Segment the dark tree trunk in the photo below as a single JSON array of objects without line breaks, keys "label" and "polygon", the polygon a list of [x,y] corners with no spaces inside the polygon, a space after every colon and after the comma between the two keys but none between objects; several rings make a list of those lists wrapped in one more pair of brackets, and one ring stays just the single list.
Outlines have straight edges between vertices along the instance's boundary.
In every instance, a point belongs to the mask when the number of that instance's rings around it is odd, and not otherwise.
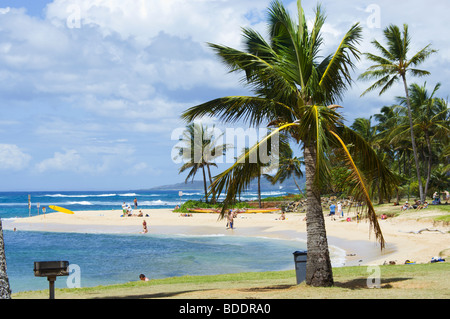
[{"label": "dark tree trunk", "polygon": [[203,178],[204,184],[205,200],[206,204],[208,201],[208,199],[207,184],[205,170],[204,166],[202,166]]},{"label": "dark tree trunk", "polygon": [[259,172],[257,181],[258,187],[258,198],[259,208],[262,208],[261,197],[261,175]]},{"label": "dark tree trunk", "polygon": [[0,218],[0,299],[11,299],[11,294],[9,282],[6,270],[6,257],[3,236],[2,222]]},{"label": "dark tree trunk", "polygon": [[314,181],[316,161],[315,146],[306,146],[304,150],[306,184],[307,206],[307,211],[306,215],[307,221],[307,254],[306,277],[306,284],[318,287],[328,287],[334,285],[331,263],[328,246],[324,217],[321,204],[320,190]]}]

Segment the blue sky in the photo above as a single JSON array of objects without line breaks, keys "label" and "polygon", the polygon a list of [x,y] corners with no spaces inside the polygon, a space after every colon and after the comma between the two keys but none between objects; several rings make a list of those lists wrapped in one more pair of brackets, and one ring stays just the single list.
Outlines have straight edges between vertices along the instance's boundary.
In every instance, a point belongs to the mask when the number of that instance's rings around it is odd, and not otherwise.
[{"label": "blue sky", "polygon": [[[176,142],[170,138],[173,131],[185,125],[179,118],[181,112],[192,106],[217,97],[246,93],[236,75],[230,75],[204,43],[209,42],[240,47],[241,27],[251,26],[264,34],[266,9],[271,1],[251,0],[55,0],[1,0],[0,5],[0,160],[1,190],[118,190],[147,188],[184,181],[185,175],[178,175],[179,164],[172,162],[171,153]],[[447,16],[449,4],[447,0],[414,1],[338,1],[322,0],[322,4],[329,16],[323,30],[327,50],[333,50],[353,23],[359,21],[364,28],[364,38],[360,48],[361,52],[373,51],[370,41],[376,38],[382,42],[382,29],[389,24],[409,24],[414,52],[430,43],[440,52],[428,60],[422,67],[433,73],[425,79],[410,79],[410,82],[428,83],[431,88],[438,82],[443,83],[438,95],[445,97],[449,96],[450,62]],[[401,83],[380,98],[374,93],[360,99],[359,94],[370,84],[357,81],[342,102],[344,114],[350,123],[355,117],[367,117],[376,112],[384,105],[392,104],[394,97],[402,94]],[[302,1],[307,16],[311,17],[316,1]],[[356,76],[362,72],[369,64],[364,59],[357,64]],[[294,13],[296,1],[283,1]],[[205,123],[226,127],[208,118]]]}]

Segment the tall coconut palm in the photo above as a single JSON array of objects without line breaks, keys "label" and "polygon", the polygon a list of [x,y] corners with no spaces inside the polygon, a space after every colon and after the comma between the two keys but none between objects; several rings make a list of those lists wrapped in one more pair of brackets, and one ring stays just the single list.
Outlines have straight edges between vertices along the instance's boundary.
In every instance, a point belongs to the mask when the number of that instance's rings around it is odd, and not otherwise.
[{"label": "tall coconut palm", "polygon": [[9,299],[11,298],[11,294],[9,282],[6,270],[6,259],[3,234],[2,222],[0,218],[0,299]]},{"label": "tall coconut palm", "polygon": [[387,41],[387,49],[375,40],[371,42],[380,53],[381,51],[381,57],[370,53],[365,53],[366,57],[375,64],[368,68],[365,72],[360,75],[359,79],[379,79],[375,83],[362,93],[362,96],[373,90],[381,88],[379,95],[383,94],[395,83],[401,79],[403,81],[407,104],[410,128],[411,142],[416,166],[416,170],[419,187],[420,197],[423,202],[425,199],[422,183],[419,164],[419,160],[413,128],[413,119],[412,115],[406,75],[410,74],[414,76],[423,76],[431,74],[428,71],[416,69],[416,67],[427,59],[430,55],[436,51],[431,49],[429,44],[411,57],[409,59],[410,39],[408,31],[408,26],[404,23],[402,33],[398,26],[392,25],[388,26],[384,31],[384,35]]},{"label": "tall coconut palm", "polygon": [[278,168],[273,176],[268,175],[266,176],[273,185],[279,182],[282,183],[287,179],[292,178],[299,192],[303,195],[303,191],[297,182],[296,177],[300,179],[303,177],[303,173],[301,169],[302,165],[304,165],[304,161],[303,157],[298,157],[294,156],[294,152],[288,143],[282,143],[280,149],[280,153],[278,159]]},{"label": "tall coconut palm", "polygon": [[257,186],[258,206],[260,208],[262,208],[261,185],[261,178],[266,175],[264,172],[265,170],[269,169],[271,163],[269,162],[265,163],[261,160],[259,152],[256,152],[255,155],[256,155],[254,160],[250,160],[247,156],[247,159],[245,156],[249,151],[249,147],[245,147],[242,154],[238,157],[237,161],[244,161],[245,163],[240,164],[241,168],[245,169],[247,173],[251,173],[247,176],[251,179],[256,179]]},{"label": "tall coconut palm", "polygon": [[[189,170],[188,174],[185,181],[186,183],[190,178],[194,179],[197,173],[201,168],[203,175],[204,188],[205,196],[205,201],[208,202],[207,180],[205,168],[207,170],[210,183],[212,183],[212,178],[210,170],[210,166],[217,166],[214,161],[217,158],[223,156],[226,150],[229,146],[225,144],[216,145],[216,143],[220,138],[220,136],[215,136],[207,127],[197,123],[192,123],[188,125],[183,133],[183,137],[179,140],[185,145],[176,147],[178,150],[178,154],[174,159],[181,158],[185,161],[178,173],[182,173]],[[214,193],[213,195],[213,201],[215,200]]]},{"label": "tall coconut palm", "polygon": [[[297,2],[298,18],[294,20],[279,1],[272,1],[268,11],[269,40],[267,41],[258,32],[247,28],[243,29],[245,47],[243,51],[215,44],[208,44],[229,68],[231,72],[242,71],[244,75],[243,81],[253,90],[254,96],[232,96],[220,98],[192,107],[183,113],[182,117],[188,122],[203,116],[212,115],[226,122],[246,121],[250,126],[269,125],[277,128],[248,152],[244,159],[281,131],[286,131],[304,151],[307,201],[307,245],[308,253],[306,275],[306,284],[314,286],[333,286],[333,279],[320,192],[321,183],[326,183],[328,175],[328,159],[326,155],[331,149],[338,147],[345,150],[346,161],[352,171],[351,178],[357,181],[354,194],[367,203],[368,215],[378,241],[384,247],[384,239],[375,214],[364,179],[379,178],[386,180],[382,187],[389,188],[391,175],[362,138],[344,125],[342,116],[337,112],[338,106],[334,104],[341,98],[351,82],[350,72],[354,65],[351,59],[360,57],[356,46],[361,38],[361,29],[358,23],[350,28],[333,54],[321,57],[320,52],[323,42],[320,31],[326,20],[321,7],[317,7],[312,29],[308,29],[301,1]],[[232,202],[238,193],[251,177],[245,170],[244,160],[240,160],[217,177],[211,187],[215,191],[227,190],[223,214],[227,203]],[[351,155],[363,155],[358,170]],[[349,150],[346,146],[350,139],[355,147]]]},{"label": "tall coconut palm", "polygon": [[[378,132],[377,137],[378,141],[377,144],[381,149],[381,150],[388,158],[392,170],[396,170],[399,177],[403,174],[405,177],[406,171],[401,169],[406,166],[401,164],[405,162],[405,150],[411,148],[410,140],[408,137],[407,141],[396,138],[393,132],[396,128],[402,124],[403,117],[401,113],[402,106],[397,105],[392,105],[390,106],[383,106],[378,114],[374,114],[374,119],[378,122],[377,127]],[[396,202],[398,203],[400,199],[400,189],[396,188]]]},{"label": "tall coconut palm", "polygon": [[[411,108],[413,112],[413,126],[416,132],[416,136],[422,137],[423,136],[427,151],[426,158],[427,165],[425,170],[426,174],[426,180],[424,190],[425,196],[428,192],[428,188],[431,177],[433,162],[433,158],[437,158],[437,154],[433,151],[433,142],[439,137],[446,137],[447,143],[450,131],[449,128],[449,115],[450,113],[446,104],[441,102],[444,100],[438,98],[435,96],[440,87],[440,83],[436,84],[430,95],[427,89],[426,82],[421,86],[415,83],[414,83],[408,88],[411,104]],[[402,97],[398,99],[402,105],[406,105],[406,99]],[[401,126],[399,128],[401,131]]]}]

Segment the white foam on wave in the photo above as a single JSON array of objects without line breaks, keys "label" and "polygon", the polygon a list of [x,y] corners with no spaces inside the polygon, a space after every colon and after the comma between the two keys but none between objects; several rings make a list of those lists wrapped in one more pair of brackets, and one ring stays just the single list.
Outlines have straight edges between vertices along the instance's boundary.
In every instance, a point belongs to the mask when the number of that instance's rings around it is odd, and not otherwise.
[{"label": "white foam on wave", "polygon": [[96,197],[110,197],[117,196],[117,194],[103,194],[93,195],[81,194],[77,195],[59,194],[47,194],[42,196],[44,196],[44,197],[63,198],[77,198]]},{"label": "white foam on wave", "polygon": [[67,202],[66,205],[84,205],[89,206],[94,205],[94,204],[88,201],[76,201],[72,202]]},{"label": "white foam on wave", "polygon": [[160,200],[156,200],[154,201],[143,201],[139,203],[139,206],[174,206],[180,204],[177,202],[173,202]]}]

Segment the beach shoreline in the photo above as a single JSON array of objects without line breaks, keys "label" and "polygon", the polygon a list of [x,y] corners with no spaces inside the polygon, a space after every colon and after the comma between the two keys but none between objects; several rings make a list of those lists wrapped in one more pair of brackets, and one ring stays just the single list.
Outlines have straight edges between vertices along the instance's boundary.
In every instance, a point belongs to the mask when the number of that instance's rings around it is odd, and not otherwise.
[{"label": "beach shoreline", "polygon": [[[218,214],[208,213],[199,213],[186,217],[169,209],[141,209],[145,217],[121,217],[122,210],[100,211],[76,211],[74,215],[59,213],[53,213],[30,217],[3,220],[3,228],[9,230],[61,232],[137,234],[142,232],[142,224],[145,219],[148,226],[148,234],[157,234],[243,236],[262,237],[292,240],[306,241],[306,227],[305,214],[297,213],[289,213],[286,220],[279,220],[280,213],[239,214],[235,220],[235,229],[231,230],[226,228],[226,220],[220,220]],[[381,250],[379,244],[375,242],[374,234],[370,232],[370,224],[364,220],[359,223],[355,221],[348,222],[343,219],[332,220],[329,216],[325,216],[327,234],[329,246],[343,251],[345,255],[344,266],[363,265],[379,265],[391,262],[402,265],[407,260],[413,261],[417,263],[427,263],[442,251],[450,248],[450,240],[449,227],[441,227],[442,232],[431,232],[413,233],[426,228],[435,228],[431,222],[394,218],[379,221],[386,243],[385,249]]]}]

